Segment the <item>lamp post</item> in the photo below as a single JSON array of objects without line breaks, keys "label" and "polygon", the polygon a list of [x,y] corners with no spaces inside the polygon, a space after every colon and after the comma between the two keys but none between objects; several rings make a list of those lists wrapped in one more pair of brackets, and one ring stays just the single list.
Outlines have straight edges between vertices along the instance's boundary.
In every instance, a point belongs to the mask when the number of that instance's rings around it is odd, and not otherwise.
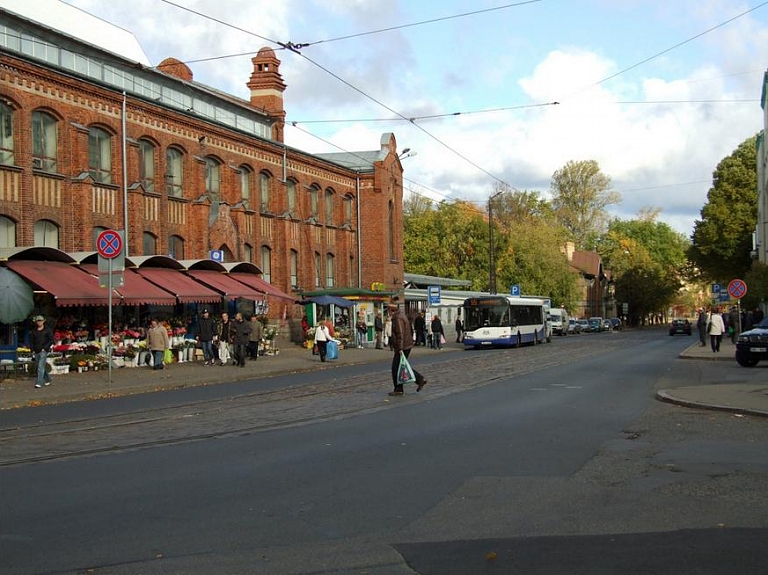
[{"label": "lamp post", "polygon": [[493,227],[492,218],[492,201],[504,192],[500,191],[489,197],[488,204],[489,235],[489,293],[494,294],[496,293],[496,277],[494,259]]}]

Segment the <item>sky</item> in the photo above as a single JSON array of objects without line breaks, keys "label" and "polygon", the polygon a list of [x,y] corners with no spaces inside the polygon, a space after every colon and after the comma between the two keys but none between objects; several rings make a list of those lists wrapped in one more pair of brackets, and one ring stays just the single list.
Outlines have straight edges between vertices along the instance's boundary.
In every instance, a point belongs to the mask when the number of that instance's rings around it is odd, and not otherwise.
[{"label": "sky", "polygon": [[[707,199],[716,165],[762,128],[761,90],[768,65],[768,0],[444,0],[432,2],[405,0],[136,0],[65,0],[69,4],[132,32],[153,65],[171,56],[187,63],[198,81],[247,100],[251,58],[264,45],[275,49],[285,84],[286,144],[313,153],[378,149],[382,133],[394,132],[400,151],[409,148],[416,154],[403,159],[405,189],[437,201],[463,199],[483,207],[501,182],[516,190],[536,191],[549,198],[552,175],[570,161],[595,160],[623,200],[609,209],[612,216],[631,220],[644,208],[660,208],[659,219],[689,237]],[[280,43],[307,44],[296,52],[281,48]]]}]

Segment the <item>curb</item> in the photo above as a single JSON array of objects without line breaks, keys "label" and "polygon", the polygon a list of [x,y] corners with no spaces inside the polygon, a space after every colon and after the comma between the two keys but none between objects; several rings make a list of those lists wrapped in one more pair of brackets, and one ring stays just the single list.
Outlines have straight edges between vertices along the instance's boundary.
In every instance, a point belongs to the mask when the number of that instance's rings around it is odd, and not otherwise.
[{"label": "curb", "polygon": [[679,405],[685,407],[728,412],[736,414],[749,415],[760,417],[768,417],[768,412],[760,410],[700,402],[693,400],[682,399],[671,394],[664,390],[656,392],[656,398],[660,401]]}]

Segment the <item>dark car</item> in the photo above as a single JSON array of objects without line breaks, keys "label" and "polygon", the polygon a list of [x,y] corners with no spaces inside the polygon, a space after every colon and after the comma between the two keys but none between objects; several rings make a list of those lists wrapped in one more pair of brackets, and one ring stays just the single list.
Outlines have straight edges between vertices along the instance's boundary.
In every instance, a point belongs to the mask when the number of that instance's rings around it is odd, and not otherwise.
[{"label": "dark car", "polygon": [[742,333],[738,337],[736,345],[736,360],[741,366],[748,367],[754,367],[761,359],[768,360],[768,316],[752,329]]},{"label": "dark car", "polygon": [[691,336],[692,333],[690,321],[686,319],[674,319],[671,323],[669,331],[669,335],[673,336],[677,334],[681,334]]},{"label": "dark car", "polygon": [[622,329],[622,323],[620,318],[610,318],[610,320],[613,326],[613,330],[617,331]]}]

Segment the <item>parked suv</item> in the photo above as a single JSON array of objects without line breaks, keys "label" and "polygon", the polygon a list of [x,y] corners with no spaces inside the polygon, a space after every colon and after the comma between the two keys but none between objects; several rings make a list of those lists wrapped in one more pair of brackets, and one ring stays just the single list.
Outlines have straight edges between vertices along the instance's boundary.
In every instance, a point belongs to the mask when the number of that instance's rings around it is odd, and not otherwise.
[{"label": "parked suv", "polygon": [[736,347],[736,360],[741,366],[748,367],[754,367],[761,359],[768,360],[768,316],[752,329],[742,333],[738,337]]}]

